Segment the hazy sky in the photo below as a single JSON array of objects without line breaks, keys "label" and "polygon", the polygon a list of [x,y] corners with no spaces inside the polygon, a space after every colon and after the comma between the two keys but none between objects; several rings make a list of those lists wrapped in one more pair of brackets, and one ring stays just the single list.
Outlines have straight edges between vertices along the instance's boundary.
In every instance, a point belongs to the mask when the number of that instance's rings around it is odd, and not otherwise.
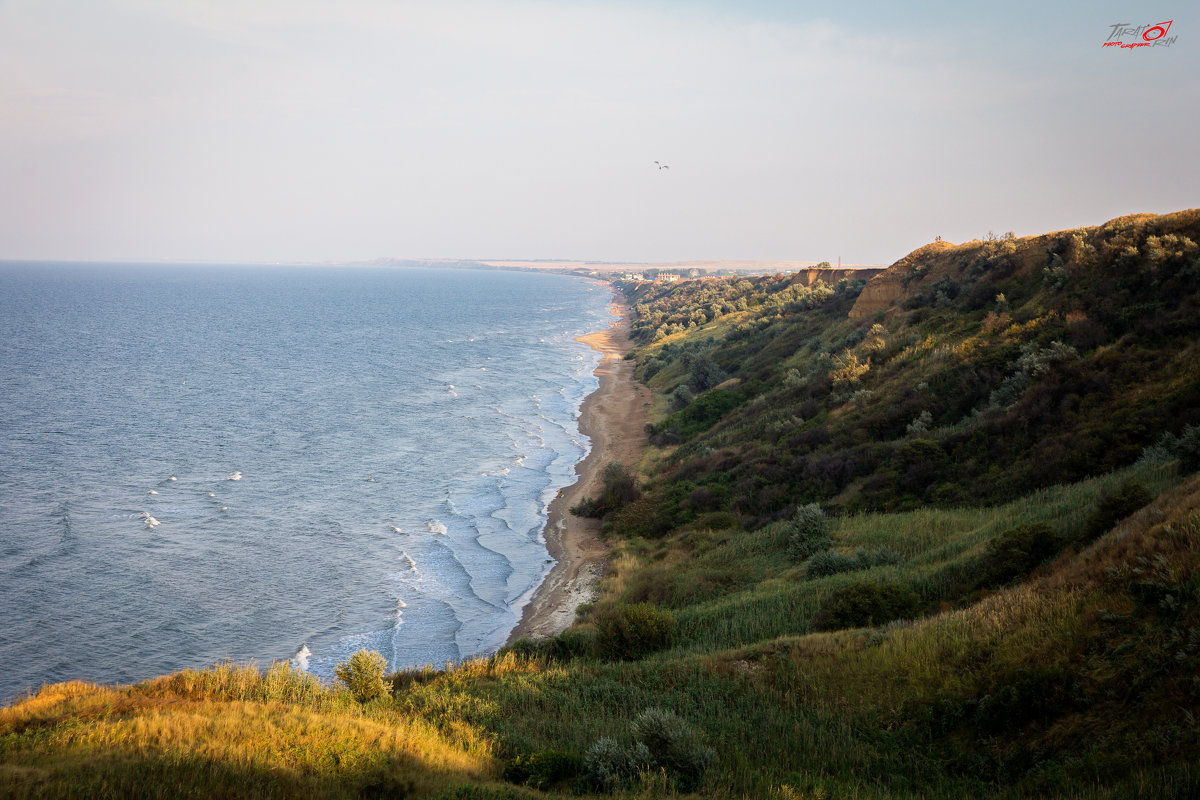
[{"label": "hazy sky", "polygon": [[[709,2],[373,0],[0,0],[0,259],[314,261],[392,257],[634,260],[781,259],[889,263],[938,235],[956,242],[1010,229],[1022,235],[1097,223],[1127,213],[1200,206],[1200,7],[1190,2],[825,3],[713,0]],[[1103,47],[1115,23],[1154,24],[1168,20],[1173,46],[1136,49]]]}]

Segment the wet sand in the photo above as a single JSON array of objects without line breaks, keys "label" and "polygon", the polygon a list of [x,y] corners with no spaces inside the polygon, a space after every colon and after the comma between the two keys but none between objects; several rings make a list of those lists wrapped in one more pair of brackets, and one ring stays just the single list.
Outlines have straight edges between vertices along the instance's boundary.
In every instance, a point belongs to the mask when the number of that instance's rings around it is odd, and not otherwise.
[{"label": "wet sand", "polygon": [[559,493],[549,506],[545,535],[549,555],[557,562],[524,610],[521,621],[511,633],[509,643],[524,637],[542,638],[557,635],[573,624],[577,606],[595,600],[596,584],[601,577],[608,550],[600,536],[600,521],[572,516],[568,509],[586,498],[598,496],[603,486],[602,476],[606,464],[616,460],[632,467],[640,460],[646,441],[645,430],[651,397],[649,390],[637,383],[633,375],[634,362],[622,358],[631,348],[627,310],[618,298],[611,310],[620,317],[609,329],[577,338],[603,355],[595,373],[599,379],[598,389],[586,398],[580,409],[580,430],[592,440],[590,454],[576,466],[577,481]]}]

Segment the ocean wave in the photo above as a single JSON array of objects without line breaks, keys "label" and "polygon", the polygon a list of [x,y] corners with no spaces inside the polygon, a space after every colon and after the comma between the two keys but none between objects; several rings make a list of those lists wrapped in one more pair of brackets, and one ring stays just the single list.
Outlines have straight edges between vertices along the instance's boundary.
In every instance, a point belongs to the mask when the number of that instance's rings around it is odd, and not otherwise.
[{"label": "ocean wave", "polygon": [[309,661],[312,656],[312,652],[308,647],[306,643],[302,643],[298,649],[288,661],[292,669],[302,672],[307,672],[309,668]]}]

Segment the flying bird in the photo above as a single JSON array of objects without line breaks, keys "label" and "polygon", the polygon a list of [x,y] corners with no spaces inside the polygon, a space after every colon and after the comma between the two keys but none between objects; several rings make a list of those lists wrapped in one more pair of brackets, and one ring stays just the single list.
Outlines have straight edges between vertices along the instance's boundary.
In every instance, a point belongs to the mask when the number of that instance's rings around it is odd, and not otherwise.
[{"label": "flying bird", "polygon": [[666,169],[670,169],[669,165],[662,164],[658,161],[654,161],[654,162],[659,170]]}]

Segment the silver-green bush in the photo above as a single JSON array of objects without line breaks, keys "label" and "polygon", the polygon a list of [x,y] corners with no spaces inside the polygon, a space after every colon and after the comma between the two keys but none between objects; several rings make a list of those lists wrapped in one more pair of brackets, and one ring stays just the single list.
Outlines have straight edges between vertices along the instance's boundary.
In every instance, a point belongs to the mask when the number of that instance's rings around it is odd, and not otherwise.
[{"label": "silver-green bush", "polygon": [[350,656],[348,660],[338,664],[335,669],[336,677],[347,686],[355,700],[361,703],[365,703],[375,698],[387,696],[390,692],[383,678],[388,664],[385,658],[377,652],[361,649]]}]

